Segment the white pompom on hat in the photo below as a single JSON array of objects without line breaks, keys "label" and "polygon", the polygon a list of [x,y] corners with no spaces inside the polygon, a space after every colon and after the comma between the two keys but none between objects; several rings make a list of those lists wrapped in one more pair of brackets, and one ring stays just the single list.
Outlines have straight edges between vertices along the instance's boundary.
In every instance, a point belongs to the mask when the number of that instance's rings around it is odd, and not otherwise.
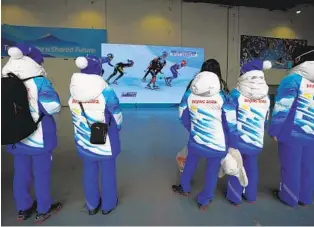
[{"label": "white pompom on hat", "polygon": [[85,56],[87,57],[77,57],[77,59],[75,61],[76,64],[79,69],[81,69],[81,73],[88,74],[98,75],[102,75],[102,67],[101,60],[99,57],[90,55]]},{"label": "white pompom on hat", "polygon": [[272,68],[272,63],[269,61],[267,60],[263,62],[263,70],[267,70]]},{"label": "white pompom on hat", "polygon": [[88,65],[88,60],[84,57],[79,57],[77,58],[76,58],[75,62],[77,67],[80,69],[85,69]]},{"label": "white pompom on hat", "polygon": [[11,58],[15,59],[19,59],[23,57],[23,53],[19,48],[15,47],[10,47],[8,50],[8,54]]}]

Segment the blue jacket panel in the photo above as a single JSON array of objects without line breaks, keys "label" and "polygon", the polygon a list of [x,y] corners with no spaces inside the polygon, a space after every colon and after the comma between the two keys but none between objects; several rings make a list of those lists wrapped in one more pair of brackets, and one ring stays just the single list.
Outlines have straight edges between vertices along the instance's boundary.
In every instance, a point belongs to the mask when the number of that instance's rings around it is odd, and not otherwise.
[{"label": "blue jacket panel", "polygon": [[282,80],[278,89],[275,101],[275,106],[272,115],[272,120],[269,129],[269,134],[274,137],[283,142],[289,144],[304,146],[313,145],[314,141],[314,83],[297,74],[291,74]]},{"label": "blue jacket panel", "polygon": [[31,155],[35,154],[39,154],[43,152],[51,151],[57,147],[57,137],[56,124],[54,119],[52,115],[57,113],[61,110],[61,105],[60,100],[58,95],[55,91],[51,83],[47,78],[42,77],[31,79],[24,83],[28,91],[31,114],[36,122],[41,114],[44,114],[44,118],[42,120],[38,125],[38,129],[30,136],[19,143],[15,144],[15,148],[11,145],[7,145],[7,150],[12,153],[27,154]]},{"label": "blue jacket panel", "polygon": [[[228,146],[235,146],[234,138],[236,133],[236,128],[235,109],[231,102],[230,104],[222,92],[210,97],[203,97],[194,95],[189,89],[183,97],[179,107],[180,118],[184,126],[190,133],[188,145],[189,152],[192,152],[204,157],[225,157]],[[204,108],[198,104],[206,105],[208,106]]]},{"label": "blue jacket panel", "polygon": [[254,154],[258,153],[262,150],[264,142],[264,133],[268,117],[270,104],[270,100],[268,96],[264,98],[257,100],[250,99],[243,96],[237,89],[233,89],[230,94],[230,100],[236,108],[237,128],[237,143],[236,147],[244,154]]},{"label": "blue jacket panel", "polygon": [[[88,75],[77,73],[73,75],[71,83],[71,96],[69,100],[69,104],[72,114],[74,129],[75,142],[80,156],[86,159],[94,160],[113,159],[121,152],[119,131],[120,131],[122,123],[122,113],[120,107],[118,98],[112,88],[107,85],[103,78],[97,75]],[[100,122],[108,124],[108,131],[106,139],[106,144],[99,145],[90,143],[91,131],[87,123],[86,118],[91,126],[93,123]],[[85,116],[78,103],[82,102],[85,112]],[[82,99],[84,101],[78,101]]]},{"label": "blue jacket panel", "polygon": [[111,59],[108,57],[102,57],[101,60],[102,64],[106,64],[106,62],[109,66],[113,67],[113,65],[111,63]]}]

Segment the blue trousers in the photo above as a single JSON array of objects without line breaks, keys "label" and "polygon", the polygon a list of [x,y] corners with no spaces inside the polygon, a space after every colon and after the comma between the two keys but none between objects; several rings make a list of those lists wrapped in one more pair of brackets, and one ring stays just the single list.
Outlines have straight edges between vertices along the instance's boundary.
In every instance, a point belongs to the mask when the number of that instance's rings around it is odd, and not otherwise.
[{"label": "blue trousers", "polygon": [[242,193],[248,201],[252,202],[256,201],[257,197],[258,177],[258,155],[256,154],[252,155],[254,154],[248,155],[242,154],[243,163],[248,179],[249,184],[248,185],[245,189],[241,186],[237,177],[233,176],[229,176],[228,179],[227,193],[226,198],[230,201],[234,202],[236,204],[240,204],[242,200]]},{"label": "blue trousers", "polygon": [[174,79],[178,77],[178,71],[175,69],[174,68],[170,68],[171,74],[172,72],[172,77],[169,78]]},{"label": "blue trousers", "polygon": [[[86,202],[87,206],[89,210],[95,209],[100,204],[100,197],[102,202],[101,207],[102,211],[108,211],[113,209],[116,207],[118,196],[117,190],[116,171],[116,166],[115,159],[96,161],[88,160],[83,158],[84,165],[83,176],[83,180]],[[99,168],[101,173],[101,192],[100,194],[98,181],[99,179]]]},{"label": "blue trousers", "polygon": [[14,169],[13,192],[17,211],[29,209],[32,205],[33,201],[32,197],[30,193],[33,179],[34,177],[34,184],[35,192],[37,203],[37,211],[40,213],[44,213],[48,212],[52,204],[52,200],[50,192],[51,172],[52,155],[51,152],[47,152],[37,155],[30,155],[18,154],[14,155]]},{"label": "blue trousers", "polygon": [[[214,157],[210,158],[207,158],[207,164],[205,178],[205,182],[204,187],[202,191],[198,196],[198,202],[202,205],[208,205],[211,201],[213,199],[215,190],[217,185],[218,175],[221,159],[220,157]],[[181,181],[180,183],[186,193],[191,191],[191,181],[194,173],[197,167],[198,162],[201,157],[197,155],[190,153],[188,153],[187,158],[183,172],[181,176]]]},{"label": "blue trousers", "polygon": [[314,189],[314,150],[313,146],[304,147],[300,146],[294,146],[288,145],[284,143],[279,142],[279,157],[281,168],[280,175],[281,173],[281,179],[279,196],[282,201],[291,206],[296,206],[300,201],[304,204],[312,204]]}]

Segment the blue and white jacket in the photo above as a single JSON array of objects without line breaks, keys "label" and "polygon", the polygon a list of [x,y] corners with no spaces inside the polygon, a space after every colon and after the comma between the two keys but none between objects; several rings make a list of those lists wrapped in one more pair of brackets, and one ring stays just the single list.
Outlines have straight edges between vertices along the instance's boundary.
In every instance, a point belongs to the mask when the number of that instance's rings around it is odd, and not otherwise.
[{"label": "blue and white jacket", "polygon": [[[85,74],[81,73],[74,73],[71,80],[70,89],[71,96],[69,100],[69,107],[71,109],[74,127],[75,139],[79,155],[84,158],[95,160],[115,158],[120,152],[120,143],[119,130],[121,129],[122,121],[122,113],[120,108],[119,101],[115,93],[104,80],[103,78],[98,75]],[[106,140],[106,144],[102,145],[97,145],[89,143],[91,131],[79,105],[81,101],[90,124],[97,122],[101,122],[110,124]]]},{"label": "blue and white jacket", "polygon": [[209,72],[202,72],[197,75],[193,81],[190,89],[185,93],[179,106],[179,115],[185,128],[190,132],[190,136],[188,146],[188,151],[206,157],[224,157],[227,153],[228,148],[231,147],[235,148],[236,126],[236,114],[234,106],[228,101],[228,97],[221,91],[219,78],[216,74]]},{"label": "blue and white jacket", "polygon": [[237,117],[237,133],[238,131],[237,146],[238,150],[243,154],[254,154],[258,153],[263,149],[264,139],[264,133],[268,118],[269,115],[270,101],[268,94],[269,89],[265,79],[263,70],[252,70],[247,72],[239,77],[238,82],[237,88],[233,89],[230,94],[230,99],[236,107]]},{"label": "blue and white jacket", "polygon": [[275,101],[275,106],[272,115],[272,120],[269,129],[269,134],[274,137],[276,137],[280,141],[288,144],[302,146],[314,145],[314,61],[307,61],[293,68],[290,74],[282,80],[278,89]]},{"label": "blue and white jacket", "polygon": [[8,151],[14,154],[24,154],[33,155],[51,151],[57,147],[57,141],[56,124],[52,115],[58,113],[61,108],[59,97],[55,91],[50,81],[45,77],[46,73],[43,67],[27,56],[23,56],[22,58],[16,59],[10,58],[7,64],[3,68],[2,73],[4,77],[10,72],[14,73],[21,79],[25,79],[41,75],[45,76],[28,80],[24,83],[28,91],[29,103],[32,117],[36,123],[42,113],[45,115],[41,122],[38,125],[38,129],[31,135],[15,145],[13,149],[11,144],[6,147]]}]

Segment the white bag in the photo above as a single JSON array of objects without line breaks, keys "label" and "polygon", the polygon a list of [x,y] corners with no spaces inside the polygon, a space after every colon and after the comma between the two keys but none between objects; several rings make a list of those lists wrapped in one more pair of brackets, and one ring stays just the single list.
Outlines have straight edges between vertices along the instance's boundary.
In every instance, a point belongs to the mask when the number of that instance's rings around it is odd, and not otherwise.
[{"label": "white bag", "polygon": [[248,180],[245,169],[243,166],[243,162],[242,157],[238,149],[228,148],[228,153],[225,158],[221,160],[221,165],[218,176],[221,178],[225,175],[236,176],[239,180],[240,183],[242,187],[247,187],[248,183]]}]

